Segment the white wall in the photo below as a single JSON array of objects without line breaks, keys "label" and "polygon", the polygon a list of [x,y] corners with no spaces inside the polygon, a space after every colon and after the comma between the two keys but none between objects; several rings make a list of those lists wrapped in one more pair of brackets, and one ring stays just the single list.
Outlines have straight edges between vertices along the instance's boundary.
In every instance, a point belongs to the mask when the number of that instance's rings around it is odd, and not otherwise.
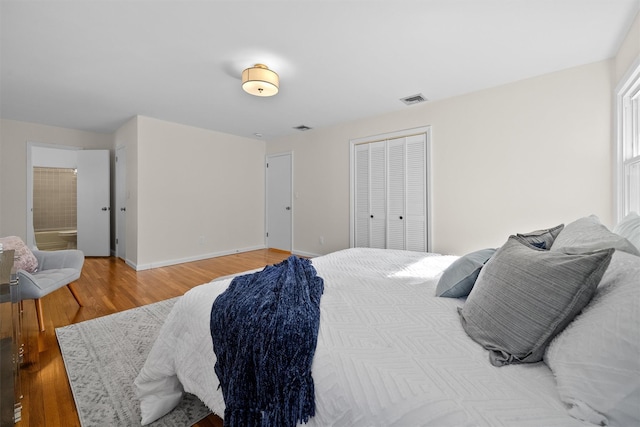
[{"label": "white wall", "polygon": [[51,148],[39,146],[33,146],[31,156],[32,166],[35,167],[70,168],[77,168],[77,154],[76,150]]},{"label": "white wall", "polygon": [[[294,206],[294,252],[322,254],[349,246],[349,140],[394,131],[428,125],[432,125],[432,243],[434,252],[461,254],[481,248],[501,245],[510,234],[552,226],[594,213],[607,224],[611,224],[612,214],[610,137],[611,121],[611,61],[603,61],[441,101],[412,106],[400,112],[371,118],[326,129],[315,130],[267,142],[267,152],[272,153],[290,150],[294,152],[295,193],[299,194]],[[325,244],[319,244],[319,236],[324,236]]]},{"label": "white wall", "polygon": [[88,149],[112,149],[125,145],[127,152],[127,223],[126,252],[127,262],[135,268],[142,269],[264,247],[264,169],[265,147],[264,142],[139,116],[131,119],[113,134],[101,134],[3,119],[0,123],[0,235],[17,235],[26,240],[26,160],[27,142],[31,142],[80,147]]},{"label": "white wall", "polygon": [[614,87],[618,84],[631,65],[640,58],[640,13],[638,13],[635,18],[625,38],[622,42],[615,58],[614,59],[614,66],[615,68],[613,78]]},{"label": "white wall", "polygon": [[31,142],[80,147],[87,149],[112,149],[112,136],[108,134],[102,134],[5,119],[0,119],[0,236],[15,235],[26,241],[27,227],[27,199],[27,143]]},{"label": "white wall", "polygon": [[[264,171],[265,143],[260,141],[139,116],[137,120],[137,203],[137,269],[143,269],[264,247]],[[127,156],[127,163],[134,161]]]},{"label": "white wall", "polygon": [[349,246],[349,140],[404,129],[431,125],[433,134],[433,251],[461,254],[482,247],[500,245],[510,233],[547,227],[595,212],[608,225],[612,225],[612,89],[640,54],[640,14],[632,25],[615,58],[437,102],[412,106],[400,112],[366,119],[325,129],[314,130],[267,142],[257,141],[143,117],[132,118],[113,135],[94,133],[4,119],[0,120],[0,235],[16,235],[26,238],[26,149],[28,141],[96,149],[111,149],[122,144],[127,147],[127,185],[128,189],[127,258],[131,264],[145,268],[263,246],[264,242],[264,154],[294,151],[294,251],[320,255]]}]

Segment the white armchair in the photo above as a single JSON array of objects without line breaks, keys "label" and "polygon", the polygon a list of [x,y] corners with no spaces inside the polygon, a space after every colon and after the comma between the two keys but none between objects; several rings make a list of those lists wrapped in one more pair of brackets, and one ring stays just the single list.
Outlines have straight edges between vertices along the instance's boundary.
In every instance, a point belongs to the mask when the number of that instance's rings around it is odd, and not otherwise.
[{"label": "white armchair", "polygon": [[41,251],[35,250],[33,252],[38,261],[38,270],[34,273],[30,273],[24,270],[17,271],[21,297],[22,300],[29,299],[34,299],[36,308],[36,312],[40,331],[44,331],[45,329],[41,298],[58,289],[63,286],[67,286],[79,305],[83,305],[80,300],[77,293],[71,284],[80,277],[84,260],[84,255],[82,251],[77,250]]}]

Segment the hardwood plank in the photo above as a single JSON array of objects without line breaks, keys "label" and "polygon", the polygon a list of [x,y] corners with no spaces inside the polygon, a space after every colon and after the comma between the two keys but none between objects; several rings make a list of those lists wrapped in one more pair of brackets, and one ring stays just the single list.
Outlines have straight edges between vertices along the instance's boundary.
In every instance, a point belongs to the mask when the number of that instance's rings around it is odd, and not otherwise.
[{"label": "hardwood plank", "polygon": [[[111,257],[86,259],[81,277],[75,283],[75,288],[85,306],[79,307],[69,290],[64,287],[43,298],[43,303],[46,331],[39,332],[36,318],[35,307],[32,301],[25,301],[23,312],[23,339],[26,353],[21,375],[23,414],[19,427],[79,427],[80,423],[55,334],[55,328],[87,320],[178,296],[192,288],[216,278],[249,270],[280,262],[290,256],[287,252],[265,249],[137,272],[125,264],[122,260]],[[194,425],[198,427],[222,427],[222,420],[214,414]]]}]

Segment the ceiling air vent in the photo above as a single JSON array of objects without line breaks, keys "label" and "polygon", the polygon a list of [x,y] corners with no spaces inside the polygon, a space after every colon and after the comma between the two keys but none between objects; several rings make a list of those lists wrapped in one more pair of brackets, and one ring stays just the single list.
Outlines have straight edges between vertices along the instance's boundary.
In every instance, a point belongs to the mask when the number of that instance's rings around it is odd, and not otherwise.
[{"label": "ceiling air vent", "polygon": [[400,100],[407,105],[411,105],[419,103],[425,102],[428,100],[421,94],[415,94],[417,95],[413,95],[402,98]]},{"label": "ceiling air vent", "polygon": [[312,129],[312,128],[305,125],[300,125],[293,128],[300,131],[306,131]]}]

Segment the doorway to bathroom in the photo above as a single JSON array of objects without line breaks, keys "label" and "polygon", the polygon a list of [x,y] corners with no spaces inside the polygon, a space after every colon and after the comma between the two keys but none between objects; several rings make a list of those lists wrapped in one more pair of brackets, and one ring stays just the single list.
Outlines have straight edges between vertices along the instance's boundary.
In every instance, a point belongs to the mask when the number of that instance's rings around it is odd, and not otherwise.
[{"label": "doorway to bathroom", "polygon": [[86,256],[110,256],[110,170],[108,150],[83,150],[77,147],[33,143],[29,142],[27,153],[27,245],[43,250],[55,250],[69,248],[77,248],[82,250]]}]

